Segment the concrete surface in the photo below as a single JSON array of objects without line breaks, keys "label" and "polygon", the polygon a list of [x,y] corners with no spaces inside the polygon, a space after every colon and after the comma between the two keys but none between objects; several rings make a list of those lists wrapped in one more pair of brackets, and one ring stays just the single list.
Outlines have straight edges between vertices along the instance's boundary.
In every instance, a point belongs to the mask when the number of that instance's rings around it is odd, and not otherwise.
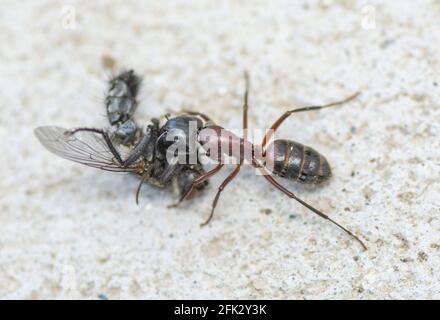
[{"label": "concrete surface", "polygon": [[[351,299],[440,298],[440,220],[439,216],[440,130],[440,1],[222,1],[111,1],[3,1],[0,13],[0,146],[0,298],[90,298],[279,298],[286,299],[347,298]],[[104,172],[59,159],[42,148],[31,132],[35,126],[51,124],[67,127],[106,125],[103,96],[112,64],[115,70],[132,67],[145,78],[137,117],[146,122],[149,118],[186,109],[203,111],[228,128],[239,128],[241,121],[242,71],[248,69],[252,80],[250,126],[264,130],[284,111],[295,106],[331,102],[362,89],[362,97],[343,107],[295,116],[283,125],[280,136],[306,143],[323,152],[332,165],[334,176],[330,183],[317,190],[282,181],[291,190],[358,234],[370,249],[365,252],[345,234],[272,188],[250,168],[245,168],[223,195],[211,226],[201,229],[198,224],[207,216],[215,189],[227,172],[213,178],[207,193],[177,209],[166,209],[166,204],[176,201],[170,192],[144,187],[140,207],[134,203],[135,177]]]}]

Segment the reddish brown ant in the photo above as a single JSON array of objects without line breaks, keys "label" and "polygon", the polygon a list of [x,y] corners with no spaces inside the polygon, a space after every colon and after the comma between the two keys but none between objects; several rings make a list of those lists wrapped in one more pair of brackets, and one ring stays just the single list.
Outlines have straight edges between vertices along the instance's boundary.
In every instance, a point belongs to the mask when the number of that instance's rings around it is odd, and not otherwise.
[{"label": "reddish brown ant", "polygon": [[[261,146],[256,146],[247,140],[248,118],[249,75],[245,72],[245,81],[246,85],[244,97],[243,112],[243,139],[237,136],[231,132],[217,125],[204,114],[194,112],[187,114],[190,119],[192,115],[194,120],[203,121],[202,127],[198,126],[197,141],[207,153],[210,158],[218,162],[213,169],[195,178],[178,202],[169,207],[175,207],[188,197],[196,186],[202,183],[220,171],[224,164],[223,160],[225,155],[236,159],[237,163],[234,169],[220,185],[214,199],[209,217],[202,225],[208,224],[212,218],[221,193],[230,182],[237,176],[245,160],[262,172],[264,178],[279,190],[289,197],[297,201],[319,216],[328,220],[343,230],[360,243],[365,250],[367,249],[364,243],[350,231],[319,210],[305,202],[281,185],[271,174],[302,183],[311,183],[318,184],[330,178],[331,174],[331,169],[325,157],[313,149],[292,140],[278,139],[273,141],[268,145],[269,140],[282,123],[293,113],[317,110],[344,104],[356,98],[360,93],[358,92],[341,101],[319,106],[308,106],[287,111],[279,118],[273,124],[262,140]],[[265,160],[259,159],[256,154],[260,147]],[[246,155],[245,150],[251,150]],[[268,167],[273,168],[270,173]]]}]

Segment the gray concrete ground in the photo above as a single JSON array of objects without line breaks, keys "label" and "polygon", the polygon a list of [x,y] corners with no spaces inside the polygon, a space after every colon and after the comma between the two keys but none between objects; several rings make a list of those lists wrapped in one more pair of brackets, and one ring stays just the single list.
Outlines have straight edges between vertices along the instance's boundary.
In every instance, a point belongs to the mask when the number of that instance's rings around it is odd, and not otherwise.
[{"label": "gray concrete ground", "polygon": [[[222,1],[69,1],[3,1],[0,13],[0,142],[0,298],[258,298],[311,299],[440,298],[440,221],[439,217],[440,129],[440,1]],[[303,142],[321,151],[330,160],[334,176],[329,184],[314,190],[287,181],[283,184],[363,238],[370,250],[365,252],[344,233],[271,187],[249,167],[244,168],[222,197],[212,224],[204,229],[198,226],[208,213],[217,186],[228,171],[213,178],[205,194],[175,210],[166,207],[176,199],[169,192],[145,186],[139,207],[133,202],[138,180],[127,175],[111,174],[65,161],[45,151],[32,134],[34,126],[54,124],[66,127],[106,125],[103,96],[112,63],[115,69],[133,68],[144,77],[138,118],[146,123],[150,118],[189,109],[205,112],[227,128],[240,128],[243,85],[242,72],[246,69],[251,73],[250,126],[257,129],[267,128],[282,112],[296,106],[333,102],[361,89],[363,95],[345,106],[319,112],[296,115],[284,124],[278,136]]]}]

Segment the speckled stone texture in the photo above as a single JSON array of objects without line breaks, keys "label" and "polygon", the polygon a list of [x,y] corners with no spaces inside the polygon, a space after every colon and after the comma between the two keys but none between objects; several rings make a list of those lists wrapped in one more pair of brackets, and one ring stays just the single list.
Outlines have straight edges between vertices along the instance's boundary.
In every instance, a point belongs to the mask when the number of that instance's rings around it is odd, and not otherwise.
[{"label": "speckled stone texture", "polygon": [[[49,298],[116,299],[123,298],[219,298],[342,299],[440,298],[440,214],[439,185],[440,163],[440,1],[368,1],[178,1],[24,1],[3,0],[0,12],[0,144],[0,298]],[[308,144],[323,153],[332,165],[333,177],[328,184],[315,189],[284,181],[286,186],[363,238],[369,249],[366,253],[346,234],[277,191],[249,167],[243,168],[238,178],[224,192],[211,225],[202,229],[198,226],[208,214],[215,190],[230,169],[213,178],[205,194],[175,210],[166,207],[177,199],[168,191],[144,186],[139,207],[133,199],[138,180],[130,176],[104,172],[59,159],[42,148],[32,133],[35,126],[52,124],[66,127],[106,125],[103,98],[110,69],[134,68],[144,79],[137,116],[140,121],[187,109],[202,111],[227,128],[240,128],[244,69],[251,74],[250,127],[266,129],[281,113],[293,107],[335,101],[360,90],[363,94],[355,101],[339,108],[295,115],[282,126],[278,136]]]}]

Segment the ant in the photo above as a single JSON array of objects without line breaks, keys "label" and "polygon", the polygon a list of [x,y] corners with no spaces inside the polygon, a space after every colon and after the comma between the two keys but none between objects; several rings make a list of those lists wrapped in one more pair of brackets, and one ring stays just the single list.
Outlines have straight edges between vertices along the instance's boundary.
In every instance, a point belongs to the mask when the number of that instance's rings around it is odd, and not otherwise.
[{"label": "ant", "polygon": [[[268,144],[269,140],[284,121],[294,113],[310,111],[341,105],[350,101],[359,96],[360,92],[354,94],[341,101],[319,106],[308,106],[287,111],[274,122],[264,137],[260,146],[253,144],[247,140],[248,120],[248,99],[250,83],[248,73],[245,71],[245,88],[243,110],[243,137],[241,138],[215,123],[205,115],[195,112],[191,113],[196,116],[200,116],[206,121],[198,131],[196,139],[209,157],[218,163],[213,169],[197,177],[177,202],[169,207],[176,207],[192,193],[193,189],[219,172],[224,167],[224,155],[233,158],[237,163],[234,169],[225,179],[219,187],[213,202],[210,214],[202,226],[207,225],[211,220],[221,194],[229,183],[236,177],[245,161],[261,171],[263,177],[275,187],[287,196],[295,200],[316,214],[339,227],[360,243],[364,250],[368,249],[363,242],[350,231],[319,210],[299,198],[293,193],[284,187],[275,179],[273,175],[303,183],[309,183],[318,184],[327,180],[331,177],[331,170],[326,158],[315,150],[307,146],[291,140],[277,139]],[[257,157],[257,150],[262,150],[262,157]],[[274,168],[270,173],[268,167]]]}]

